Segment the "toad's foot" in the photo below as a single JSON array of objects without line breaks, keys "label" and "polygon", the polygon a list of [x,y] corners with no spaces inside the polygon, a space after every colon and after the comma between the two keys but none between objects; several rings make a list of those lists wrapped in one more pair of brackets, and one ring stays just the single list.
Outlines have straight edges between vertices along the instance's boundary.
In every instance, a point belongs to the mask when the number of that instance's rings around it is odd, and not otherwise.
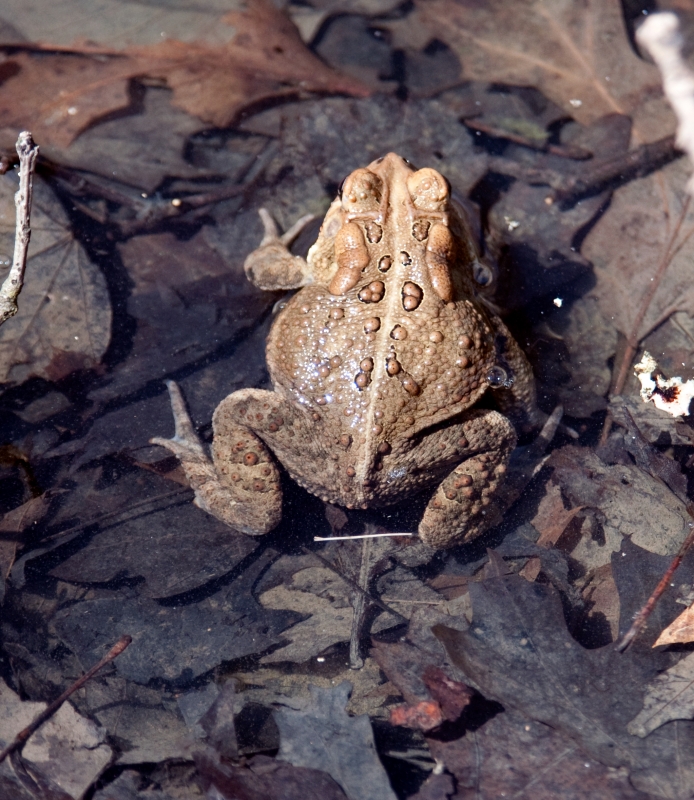
[{"label": "toad's foot", "polygon": [[307,225],[315,219],[314,215],[303,216],[286,232],[280,236],[277,224],[266,209],[260,208],[259,212],[264,228],[264,235],[259,247],[248,255],[244,264],[246,275],[253,284],[264,290],[294,289],[306,285],[311,282],[310,270],[306,260],[291,253],[288,248],[291,243]]},{"label": "toad's foot", "polygon": [[419,533],[424,543],[434,548],[446,548],[472,540],[500,521],[506,506],[497,501],[498,487],[502,480],[516,442],[516,434],[510,422],[496,411],[481,411],[465,424],[465,434],[470,441],[483,440],[485,445],[484,452],[472,456],[461,463],[443,480],[427,507],[419,527]]},{"label": "toad's foot", "polygon": [[[265,445],[247,428],[225,419],[221,433],[225,441],[232,442],[222,459],[216,452],[214,462],[210,460],[194,430],[179,389],[175,382],[167,381],[175,424],[175,435],[173,439],[153,438],[150,443],[165,447],[177,456],[195,493],[195,504],[231,527],[249,535],[259,535],[269,532],[278,524],[281,517],[281,491],[277,467]],[[216,435],[220,433],[217,423],[215,429]]]}]

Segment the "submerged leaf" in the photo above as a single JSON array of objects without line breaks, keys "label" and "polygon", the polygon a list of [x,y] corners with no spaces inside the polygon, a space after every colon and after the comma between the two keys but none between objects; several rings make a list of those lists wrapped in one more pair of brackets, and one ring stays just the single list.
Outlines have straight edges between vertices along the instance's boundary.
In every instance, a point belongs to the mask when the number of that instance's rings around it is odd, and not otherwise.
[{"label": "submerged leaf", "polygon": [[655,678],[648,687],[644,700],[643,710],[630,722],[627,729],[632,735],[644,737],[665,723],[675,719],[690,719],[694,717],[694,653],[690,653],[673,666]]},{"label": "submerged leaf", "polygon": [[278,758],[299,767],[307,767],[321,770],[330,774],[352,800],[396,800],[385,771],[376,752],[371,725],[367,716],[349,717],[344,709],[352,687],[347,681],[330,689],[322,689],[311,685],[311,702],[308,707],[300,711],[285,709],[275,712],[274,717],[280,730],[281,744]]},{"label": "submerged leaf", "polygon": [[[66,215],[55,195],[40,179],[35,178],[31,223],[32,231],[24,288],[20,296],[18,313],[0,328],[0,383],[18,384],[33,376],[57,380],[78,369],[93,367],[99,363],[110,342],[112,312],[105,279],[100,271],[89,259],[83,248],[74,238]],[[0,177],[0,261],[0,270],[4,271],[13,250],[15,217],[14,196],[17,187],[13,174]]]},{"label": "submerged leaf", "polygon": [[[614,193],[609,210],[598,221],[588,235],[581,249],[582,254],[593,262],[597,281],[593,294],[607,317],[612,319],[616,328],[636,343],[677,311],[692,311],[694,307],[694,290],[691,278],[691,265],[694,254],[694,215],[690,208],[683,221],[680,214],[687,211],[685,186],[688,179],[689,167],[681,158],[655,174],[631,182]],[[654,288],[654,279],[660,281]]]}]

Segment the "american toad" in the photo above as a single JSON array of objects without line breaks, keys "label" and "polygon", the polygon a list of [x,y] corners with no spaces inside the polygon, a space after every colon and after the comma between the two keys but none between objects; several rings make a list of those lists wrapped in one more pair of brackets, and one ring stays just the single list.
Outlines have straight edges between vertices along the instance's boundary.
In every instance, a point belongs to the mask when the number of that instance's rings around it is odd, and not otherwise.
[{"label": "american toad", "polygon": [[[352,508],[378,507],[403,502],[420,490],[436,487],[419,526],[419,535],[430,547],[443,548],[473,539],[501,518],[493,500],[517,439],[508,415],[521,425],[538,422],[531,366],[503,323],[479,299],[474,273],[480,264],[465,212],[451,197],[447,181],[432,168],[416,170],[396,154],[390,154],[350,174],[325,217],[319,236],[305,260],[290,254],[286,246],[300,229],[296,226],[281,238],[268,212],[261,211],[266,233],[260,246],[244,264],[249,280],[264,289],[301,288],[278,314],[267,340],[267,362],[275,391],[243,389],[225,398],[215,410],[211,461],[194,433],[175,383],[170,385],[176,421],[176,438],[152,440],[177,454],[195,491],[197,505],[236,529],[256,536],[275,528],[282,514],[278,461],[299,484],[328,502]],[[496,411],[479,402],[493,387]]]}]

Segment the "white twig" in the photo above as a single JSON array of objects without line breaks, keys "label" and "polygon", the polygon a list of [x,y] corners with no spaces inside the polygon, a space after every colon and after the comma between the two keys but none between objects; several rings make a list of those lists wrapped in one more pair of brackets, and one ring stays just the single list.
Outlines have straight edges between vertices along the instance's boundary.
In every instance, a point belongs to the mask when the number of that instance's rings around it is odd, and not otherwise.
[{"label": "white twig", "polygon": [[411,537],[415,535],[413,533],[393,532],[391,533],[376,533],[347,536],[342,536],[322,537],[314,536],[313,541],[330,541],[360,539],[365,539],[385,537]]},{"label": "white twig", "polygon": [[[636,39],[650,54],[661,72],[664,92],[678,119],[678,125],[676,141],[677,146],[686,152],[694,165],[694,73],[682,58],[683,41],[679,29],[678,17],[672,11],[651,14],[639,28],[636,34]],[[694,196],[694,174],[688,182],[687,191]]]},{"label": "white twig", "polygon": [[33,177],[39,147],[34,142],[30,132],[26,131],[19,134],[16,147],[20,162],[19,188],[15,196],[16,220],[15,246],[12,266],[0,290],[0,325],[17,312],[17,298],[23,286],[29,241],[31,233],[30,224],[30,216],[32,199]]}]

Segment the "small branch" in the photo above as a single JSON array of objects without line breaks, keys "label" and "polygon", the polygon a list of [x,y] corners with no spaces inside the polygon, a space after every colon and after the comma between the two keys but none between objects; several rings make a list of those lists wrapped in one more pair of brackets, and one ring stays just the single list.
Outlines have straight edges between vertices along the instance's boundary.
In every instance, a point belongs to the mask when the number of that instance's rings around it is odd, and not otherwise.
[{"label": "small branch", "polygon": [[20,162],[19,189],[15,195],[16,221],[15,245],[12,267],[0,290],[0,325],[17,312],[17,298],[23,286],[30,235],[30,216],[32,200],[33,177],[39,148],[34,142],[30,132],[25,131],[19,134],[16,147]]},{"label": "small branch", "polygon": [[23,746],[36,730],[55,713],[60,707],[73,693],[79,689],[100,670],[124,651],[132,641],[132,637],[124,634],[102,659],[75,682],[41,713],[26,728],[19,732],[13,742],[0,753],[0,764],[4,761],[8,756]]},{"label": "small branch", "polygon": [[582,199],[596,195],[607,189],[615,189],[637,178],[644,177],[682,156],[682,151],[675,146],[675,137],[671,135],[664,138],[610,158],[604,159],[597,157],[591,162],[583,164],[578,174],[568,174],[549,168],[532,166],[501,157],[492,157],[489,161],[489,168],[493,171],[516,178],[530,185],[547,185],[552,190],[548,195],[564,210],[570,208]]}]

